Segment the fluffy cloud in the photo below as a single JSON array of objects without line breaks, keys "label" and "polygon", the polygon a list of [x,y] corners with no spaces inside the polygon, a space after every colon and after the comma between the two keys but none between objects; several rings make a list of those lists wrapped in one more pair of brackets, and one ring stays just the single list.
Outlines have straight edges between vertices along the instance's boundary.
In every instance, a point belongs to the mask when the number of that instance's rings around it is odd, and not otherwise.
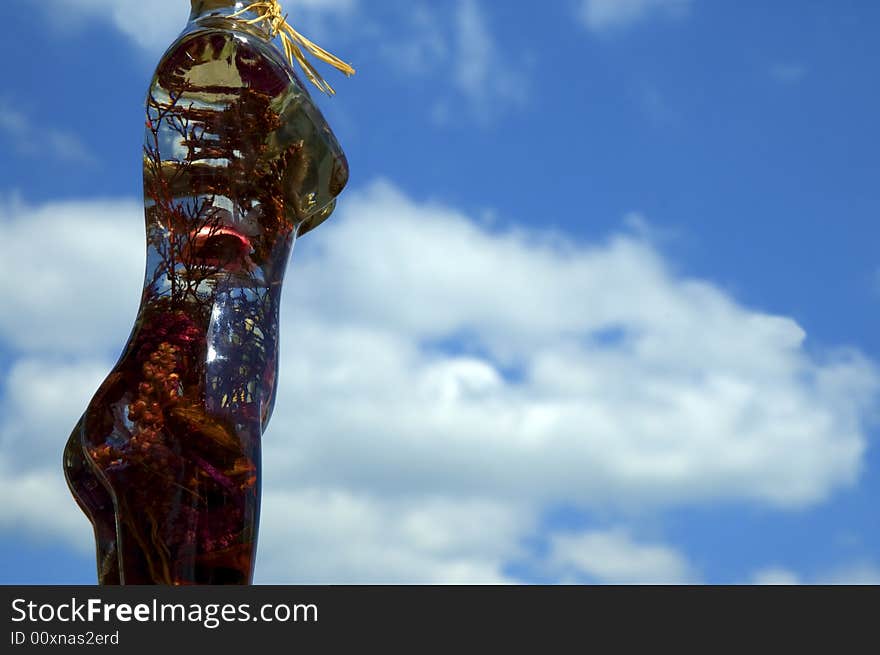
[{"label": "fluffy cloud", "polygon": [[816,584],[846,585],[870,585],[875,586],[880,585],[880,568],[875,563],[868,561],[859,561],[861,562],[851,563],[834,569],[817,577]]},{"label": "fluffy cloud", "polygon": [[353,493],[340,489],[312,488],[289,492],[269,491],[264,498],[264,518],[260,539],[260,558],[256,581],[277,584],[299,584],[337,582],[368,584],[473,584],[492,584],[514,582],[502,572],[504,561],[523,556],[517,540],[532,527],[527,523],[528,513],[507,503],[474,499],[462,501],[437,496],[406,499],[379,498],[367,493]]},{"label": "fluffy cloud", "polygon": [[520,105],[525,102],[527,95],[527,84],[524,76],[516,73],[507,65],[489,28],[487,20],[482,9],[475,0],[460,0],[455,13],[456,37],[456,49],[454,55],[455,80],[459,90],[472,102],[481,116],[488,117],[490,109],[495,103]]},{"label": "fluffy cloud", "polygon": [[117,354],[136,314],[144,265],[143,222],[138,217],[143,211],[137,202],[95,202],[55,203],[36,208],[8,204],[0,209],[5,238],[0,241],[0,255],[5,282],[2,294],[16,311],[0,312],[0,338],[5,346],[20,352],[39,352],[57,354],[112,349]]},{"label": "fluffy cloud", "polygon": [[485,493],[546,501],[573,500],[589,505],[671,503],[722,498],[751,499],[782,506],[813,503],[857,478],[866,441],[859,422],[878,385],[874,367],[855,352],[832,353],[820,360],[806,352],[803,332],[792,320],[747,309],[710,283],[675,276],[652,244],[625,233],[589,248],[550,240],[537,233],[492,234],[447,207],[414,204],[390,186],[381,184],[350,200],[335,224],[303,244],[285,300],[285,327],[298,335],[301,348],[283,351],[285,390],[290,392],[271,429],[273,435],[296,435],[298,456],[283,466],[294,478],[403,491]]},{"label": "fluffy cloud", "polygon": [[[107,20],[139,46],[150,51],[160,51],[169,45],[186,22],[190,8],[186,0],[152,0],[145,2],[110,0],[50,0],[44,4],[46,9],[59,16],[64,15],[66,24],[69,20],[87,20],[98,19]],[[306,19],[312,18],[308,14],[333,13],[350,13],[356,6],[358,0],[286,0],[285,6],[290,12],[304,14]]]},{"label": "fluffy cloud", "polygon": [[484,6],[476,0],[459,0],[453,5],[439,6],[435,3],[419,2],[394,2],[383,8],[393,19],[360,34],[359,40],[373,43],[389,68],[408,81],[430,77],[433,85],[449,89],[433,106],[431,117],[440,125],[460,118],[460,110],[463,105],[475,119],[484,123],[497,116],[499,112],[525,106],[529,93],[528,64],[520,54],[508,51],[500,41]]},{"label": "fluffy cloud", "polygon": [[797,585],[801,583],[800,578],[796,573],[783,567],[773,566],[760,569],[754,573],[750,582],[757,585]]},{"label": "fluffy cloud", "polygon": [[[510,65],[511,54],[503,51],[478,0],[459,0],[453,5],[439,8],[430,3],[397,2],[383,7],[381,16],[362,7],[358,0],[284,0],[283,5],[295,26],[325,45],[349,41],[350,47],[343,46],[345,58],[350,58],[359,52],[377,51],[390,69],[409,84],[414,77],[431,76],[443,91],[432,106],[430,117],[437,123],[445,123],[457,116],[455,107],[465,106],[473,118],[485,123],[503,109],[523,106],[528,96],[527,63]],[[189,7],[185,0],[152,0],[148,2],[120,2],[116,0],[47,0],[44,6],[53,22],[62,30],[94,20],[104,21],[129,38],[134,45],[153,55],[167,47],[180,32],[187,19]],[[61,141],[59,132],[56,145],[72,153],[74,144]],[[5,125],[0,112],[0,130]]]},{"label": "fluffy cloud", "polygon": [[[880,567],[869,561],[858,561],[854,563],[849,563],[818,574],[806,581],[807,584],[830,585],[880,585]],[[775,585],[796,585],[805,583],[804,577],[789,569],[781,567],[769,567],[758,571],[752,577],[752,584]]]},{"label": "fluffy cloud", "polygon": [[[535,535],[543,508],[561,502],[614,515],[615,511],[739,499],[782,508],[810,505],[857,481],[866,444],[862,420],[873,407],[879,379],[873,364],[852,350],[823,353],[804,347],[804,331],[791,320],[746,308],[710,282],[678,276],[646,237],[623,232],[588,246],[537,232],[488,230],[451,208],[414,201],[386,182],[346,195],[338,216],[299,243],[284,291],[280,388],[276,411],[264,441],[265,488],[260,573],[262,581],[507,581],[505,564],[524,556],[519,544]],[[142,218],[137,203],[90,202],[8,207],[0,216],[4,231],[0,264],[1,292],[18,311],[0,316],[0,337],[11,364],[3,375],[2,488],[22,489],[45,482],[39,494],[12,493],[18,504],[0,514],[0,523],[34,528],[47,522],[63,527],[57,533],[81,544],[87,525],[62,486],[59,459],[65,438],[126,338],[138,299],[143,265]],[[694,576],[684,557],[665,545],[636,543],[623,529],[551,536],[546,566],[561,576],[580,575],[601,580],[681,581]]]},{"label": "fluffy cloud", "polygon": [[48,155],[62,161],[90,165],[95,163],[95,159],[80,140],[70,132],[47,126],[36,127],[27,115],[17,110],[4,100],[0,100],[0,133],[4,133],[17,152],[27,157],[40,158]]},{"label": "fluffy cloud", "polygon": [[808,69],[803,64],[788,62],[784,63],[780,62],[772,65],[769,69],[770,77],[781,83],[790,84],[794,84],[803,80],[808,75]]},{"label": "fluffy cloud", "polygon": [[655,15],[663,15],[680,16],[685,14],[689,11],[691,0],[582,0],[579,10],[579,17],[587,28],[594,32],[604,32],[624,28]]},{"label": "fluffy cloud", "polygon": [[664,545],[637,543],[623,530],[611,530],[571,534],[553,535],[550,540],[550,552],[547,563],[550,568],[559,572],[564,578],[572,578],[577,581],[585,577],[591,581],[608,584],[682,584],[695,582],[696,577],[686,559],[676,551]]},{"label": "fluffy cloud", "polygon": [[60,28],[70,29],[97,20],[114,27],[140,47],[153,52],[160,52],[179,34],[187,19],[190,9],[189,4],[183,0],[152,0],[148,2],[142,2],[110,0],[49,0],[41,4],[53,22]]}]

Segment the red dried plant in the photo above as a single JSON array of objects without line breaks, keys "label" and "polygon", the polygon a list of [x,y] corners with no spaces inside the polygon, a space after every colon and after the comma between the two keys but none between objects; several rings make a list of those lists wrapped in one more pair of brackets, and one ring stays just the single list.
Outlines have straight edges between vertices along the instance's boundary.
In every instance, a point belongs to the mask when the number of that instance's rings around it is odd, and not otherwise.
[{"label": "red dried plant", "polygon": [[99,580],[103,583],[249,583],[252,577],[259,510],[260,441],[273,407],[277,374],[278,314],[281,286],[293,239],[328,216],[347,179],[347,164],[340,147],[293,71],[264,38],[234,21],[195,21],[161,60],[148,95],[144,163],[147,268],[141,305],[132,335],[118,363],[99,389],[68,440],[64,467],[71,491],[95,527]]}]

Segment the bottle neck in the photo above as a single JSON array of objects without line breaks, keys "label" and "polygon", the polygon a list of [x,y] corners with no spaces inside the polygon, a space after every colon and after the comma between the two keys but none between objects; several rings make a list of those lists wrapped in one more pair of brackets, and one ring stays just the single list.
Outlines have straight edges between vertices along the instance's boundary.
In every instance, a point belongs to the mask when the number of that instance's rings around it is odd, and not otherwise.
[{"label": "bottle neck", "polygon": [[191,0],[191,11],[190,20],[194,20],[211,15],[227,15],[243,9],[246,3],[240,0]]},{"label": "bottle neck", "polygon": [[250,24],[246,22],[260,17],[255,11],[243,11],[252,2],[241,0],[191,0],[191,11],[189,19],[190,25],[198,25],[204,27],[223,25],[224,19],[236,13],[235,21],[237,28],[264,38],[271,38],[268,30],[267,23]]}]

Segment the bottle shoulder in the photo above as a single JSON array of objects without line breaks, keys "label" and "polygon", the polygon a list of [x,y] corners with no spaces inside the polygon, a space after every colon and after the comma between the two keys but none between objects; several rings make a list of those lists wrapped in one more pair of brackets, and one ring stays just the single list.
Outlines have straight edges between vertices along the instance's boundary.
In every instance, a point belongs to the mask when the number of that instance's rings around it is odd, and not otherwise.
[{"label": "bottle shoulder", "polygon": [[271,42],[230,20],[190,24],[160,60],[147,99],[147,111],[144,171],[147,190],[183,198],[203,193],[210,196],[232,184],[237,198],[245,187],[260,188],[280,203],[289,219],[305,233],[327,218],[334,209],[334,200],[348,181],[348,165],[345,154],[317,105],[282,54]]},{"label": "bottle shoulder", "polygon": [[190,23],[166,51],[157,65],[152,83],[153,87],[160,86],[172,93],[225,88],[229,92],[244,88],[273,97],[292,93],[310,97],[309,91],[290,64],[261,31],[240,22],[226,19],[214,19]]}]

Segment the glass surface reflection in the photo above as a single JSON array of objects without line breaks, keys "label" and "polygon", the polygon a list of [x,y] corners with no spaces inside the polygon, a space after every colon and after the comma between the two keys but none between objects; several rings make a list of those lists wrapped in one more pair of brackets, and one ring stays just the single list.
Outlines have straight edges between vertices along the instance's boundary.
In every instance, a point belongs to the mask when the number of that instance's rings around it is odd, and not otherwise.
[{"label": "glass surface reflection", "polygon": [[250,13],[230,20],[236,2],[196,2],[187,28],[160,61],[148,94],[143,162],[147,253],[144,289],[136,323],[121,358],[96,393],[68,441],[63,460],[70,489],[96,529],[99,582],[106,584],[246,584],[252,580],[260,504],[260,439],[272,412],[277,378],[279,299],[287,262],[295,239],[329,217],[349,175],[344,153],[301,82],[261,28],[244,24]]}]

